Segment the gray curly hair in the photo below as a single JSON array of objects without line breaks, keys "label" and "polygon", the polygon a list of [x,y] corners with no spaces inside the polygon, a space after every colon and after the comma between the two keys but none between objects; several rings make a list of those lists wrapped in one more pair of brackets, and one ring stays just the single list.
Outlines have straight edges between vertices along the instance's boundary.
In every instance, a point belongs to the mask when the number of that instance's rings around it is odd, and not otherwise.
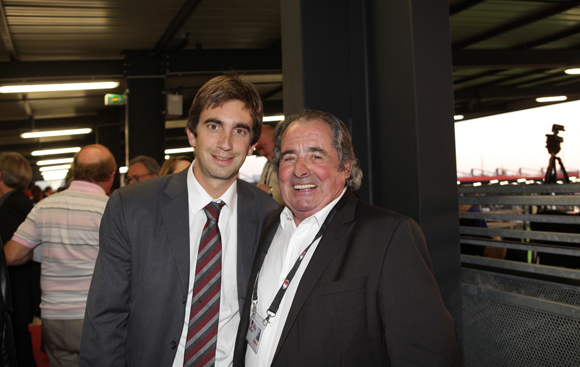
[{"label": "gray curly hair", "polygon": [[360,187],[363,175],[356,158],[350,134],[346,125],[340,119],[329,113],[316,110],[306,109],[298,113],[290,116],[277,125],[274,134],[274,164],[278,169],[281,155],[281,142],[283,134],[288,127],[294,122],[299,121],[307,122],[317,120],[322,121],[328,124],[332,132],[332,141],[339,159],[339,170],[344,170],[348,161],[351,166],[351,172],[349,177],[346,181],[346,186],[353,191],[357,190]]}]

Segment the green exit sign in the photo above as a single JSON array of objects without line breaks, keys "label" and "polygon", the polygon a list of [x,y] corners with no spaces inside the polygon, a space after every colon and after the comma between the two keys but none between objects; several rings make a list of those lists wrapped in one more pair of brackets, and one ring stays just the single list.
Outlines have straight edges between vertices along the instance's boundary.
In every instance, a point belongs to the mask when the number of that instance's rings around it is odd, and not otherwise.
[{"label": "green exit sign", "polygon": [[106,94],[105,97],[105,105],[124,105],[125,103],[125,99],[124,95],[120,94]]}]

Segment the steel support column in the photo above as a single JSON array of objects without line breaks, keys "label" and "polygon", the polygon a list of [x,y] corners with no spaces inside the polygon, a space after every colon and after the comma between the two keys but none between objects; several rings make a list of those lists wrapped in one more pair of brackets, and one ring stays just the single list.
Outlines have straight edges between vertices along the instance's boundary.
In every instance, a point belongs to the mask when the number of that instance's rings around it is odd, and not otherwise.
[{"label": "steel support column", "polygon": [[127,81],[128,88],[127,111],[125,136],[126,148],[126,164],[133,158],[139,155],[144,155],[152,157],[161,165],[164,160],[165,138],[165,124],[164,77],[146,77],[144,78],[128,78]]},{"label": "steel support column", "polygon": [[376,205],[408,215],[420,224],[426,237],[437,280],[445,302],[454,319],[462,356],[462,320],[455,153],[453,118],[452,66],[449,26],[449,6],[446,0],[281,0],[284,85],[284,111],[286,115],[307,108],[321,109],[333,113],[347,124],[352,134],[356,153],[364,173],[363,186],[356,195]]}]

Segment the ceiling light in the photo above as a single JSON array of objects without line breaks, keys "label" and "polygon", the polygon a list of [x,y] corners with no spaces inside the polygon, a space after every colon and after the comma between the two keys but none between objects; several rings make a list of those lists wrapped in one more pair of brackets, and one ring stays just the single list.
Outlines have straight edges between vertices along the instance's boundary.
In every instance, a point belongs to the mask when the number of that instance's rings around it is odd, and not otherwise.
[{"label": "ceiling light", "polygon": [[48,166],[39,168],[39,171],[42,172],[52,171],[59,170],[66,170],[70,169],[71,165],[69,164],[65,165]]},{"label": "ceiling light", "polygon": [[454,120],[456,121],[464,119],[464,116],[462,115],[454,115]]},{"label": "ceiling light", "polygon": [[516,180],[518,183],[522,183],[526,182],[526,178],[520,178]]},{"label": "ceiling light", "polygon": [[472,184],[474,185],[472,186],[477,187],[482,185],[482,183],[480,182],[476,182]]},{"label": "ceiling light", "polygon": [[188,152],[192,152],[194,151],[193,147],[188,147],[186,148],[167,149],[163,152],[166,154],[172,154]]},{"label": "ceiling light", "polygon": [[66,176],[68,172],[68,170],[59,170],[57,171],[53,171],[45,172],[42,174],[44,179],[47,181],[51,180],[64,179]]},{"label": "ceiling light", "polygon": [[34,151],[30,154],[33,156],[53,155],[54,154],[75,153],[81,150],[81,148],[79,147],[73,147],[75,148],[70,148],[54,149],[44,150]]},{"label": "ceiling light", "polygon": [[71,163],[73,162],[73,158],[62,158],[64,159],[59,159],[47,160],[39,161],[38,160],[37,165],[41,166],[46,165],[60,164],[67,163]]},{"label": "ceiling light", "polygon": [[52,84],[26,85],[4,86],[0,87],[0,93],[17,93],[40,92],[65,91],[78,90],[112,89],[119,86],[119,82],[91,82],[87,83],[74,83]]},{"label": "ceiling light", "polygon": [[87,134],[93,131],[89,128],[83,128],[81,129],[58,130],[52,131],[46,131],[30,132],[21,134],[21,138],[39,138],[44,137],[63,136],[70,135]]},{"label": "ceiling light", "polygon": [[567,99],[567,96],[552,96],[550,97],[544,97],[536,98],[536,101],[539,102],[552,102],[563,101]]},{"label": "ceiling light", "polygon": [[264,116],[263,118],[263,122],[280,121],[284,120],[284,115],[278,116]]},{"label": "ceiling light", "polygon": [[580,68],[571,68],[564,71],[566,72],[564,73],[572,75],[580,74]]},{"label": "ceiling light", "polygon": [[126,166],[121,166],[123,167],[119,167],[119,173],[121,173],[122,174],[127,172],[128,171],[128,167]]},{"label": "ceiling light", "polygon": [[499,183],[499,180],[495,179],[491,180],[490,179],[490,184],[495,184]]}]

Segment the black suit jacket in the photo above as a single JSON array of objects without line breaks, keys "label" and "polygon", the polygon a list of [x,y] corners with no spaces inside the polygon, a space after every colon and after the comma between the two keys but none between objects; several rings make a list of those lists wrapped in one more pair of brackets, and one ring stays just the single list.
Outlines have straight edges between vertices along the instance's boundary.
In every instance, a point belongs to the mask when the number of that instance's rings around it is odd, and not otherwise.
[{"label": "black suit jacket", "polygon": [[[8,266],[13,307],[12,322],[15,327],[22,326],[26,326],[31,322],[35,314],[39,314],[40,294],[40,264],[31,261],[27,263],[19,266]],[[33,207],[33,201],[21,190],[15,188],[0,206],[0,236],[4,244],[8,242],[21,224],[26,218]]]},{"label": "black suit jacket", "polygon": [[[414,221],[396,213],[378,208],[359,200],[348,189],[341,200],[346,204],[334,217],[322,238],[299,284],[271,366],[354,366],[453,366],[457,364],[457,350],[453,320],[444,305],[434,278],[430,260],[422,232]],[[234,366],[243,366],[247,347],[246,336],[250,314],[252,289],[248,289],[235,349]],[[279,224],[279,210],[271,215],[265,227],[250,280],[252,285]]]},{"label": "black suit jacket", "polygon": [[[81,347],[80,366],[129,366],[150,367],[170,366],[173,362],[181,334],[185,317],[185,307],[188,290],[190,263],[189,219],[187,177],[188,169],[179,173],[147,180],[124,187],[111,195],[103,216],[100,229],[100,248],[88,297]],[[262,227],[270,212],[279,206],[268,194],[239,179],[237,185],[238,200],[237,205],[238,217],[237,275],[240,310],[243,305],[252,264]]]}]

